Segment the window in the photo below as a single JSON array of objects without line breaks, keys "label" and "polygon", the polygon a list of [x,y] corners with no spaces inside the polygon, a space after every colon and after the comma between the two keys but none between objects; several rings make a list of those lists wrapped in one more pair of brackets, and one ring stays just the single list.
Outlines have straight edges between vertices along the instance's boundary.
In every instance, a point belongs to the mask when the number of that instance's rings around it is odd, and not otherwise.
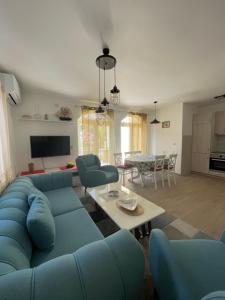
[{"label": "window", "polygon": [[114,145],[113,130],[113,111],[108,111],[105,117],[105,121],[100,123],[96,121],[96,114],[95,112],[96,108],[86,107],[81,107],[81,117],[79,121],[80,125],[79,140],[80,140],[79,145],[79,149],[81,154],[96,154],[100,159],[102,163],[110,163],[112,160],[112,156]]},{"label": "window", "polygon": [[12,161],[10,145],[10,138],[9,121],[8,106],[6,97],[5,93],[4,93],[0,82],[0,192],[7,186],[14,177],[14,167]]},{"label": "window", "polygon": [[147,116],[146,114],[136,113],[129,113],[128,116],[123,119],[121,123],[121,150],[122,152],[133,151],[140,151],[143,153],[147,152],[146,151],[147,145],[146,139],[147,131]]}]

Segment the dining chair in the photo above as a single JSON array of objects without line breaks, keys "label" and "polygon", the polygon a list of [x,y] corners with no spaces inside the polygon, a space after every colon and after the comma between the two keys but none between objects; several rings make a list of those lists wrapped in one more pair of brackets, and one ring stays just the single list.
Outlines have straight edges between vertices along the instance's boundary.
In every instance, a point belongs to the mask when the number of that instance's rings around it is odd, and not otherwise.
[{"label": "dining chair", "polygon": [[164,170],[166,174],[168,183],[168,186],[171,187],[170,177],[173,177],[174,185],[176,185],[176,180],[175,171],[177,156],[179,155],[175,154],[170,154],[172,155],[169,155],[168,159],[165,163],[164,166]]},{"label": "dining chair", "polygon": [[125,165],[123,161],[123,157],[122,153],[114,153],[114,157],[115,165],[118,170],[118,171],[121,176],[122,180],[122,184],[125,185],[125,176],[129,174],[131,174],[131,178],[133,182],[133,166],[126,164]]},{"label": "dining chair", "polygon": [[144,163],[146,162],[141,163],[138,165],[138,169],[143,187],[144,187],[144,177],[148,176],[152,178],[154,182],[155,188],[156,191],[158,187],[157,180],[157,176],[159,175],[161,176],[162,186],[163,188],[164,186],[164,161],[166,156],[164,155],[156,155],[150,163]]},{"label": "dining chair", "polygon": [[158,187],[157,182],[157,175],[161,175],[162,187],[164,187],[164,163],[166,156],[164,155],[156,155],[154,160],[153,163],[152,168],[149,170],[153,172],[153,176],[155,187],[156,191]]}]

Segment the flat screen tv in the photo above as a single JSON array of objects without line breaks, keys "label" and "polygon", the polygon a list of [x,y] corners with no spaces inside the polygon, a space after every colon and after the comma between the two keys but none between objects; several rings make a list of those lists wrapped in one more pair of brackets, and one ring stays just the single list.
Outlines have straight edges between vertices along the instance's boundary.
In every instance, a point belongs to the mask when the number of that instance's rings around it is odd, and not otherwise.
[{"label": "flat screen tv", "polygon": [[31,157],[34,158],[51,157],[55,156],[59,156],[70,155],[70,136],[30,136],[31,153]]}]

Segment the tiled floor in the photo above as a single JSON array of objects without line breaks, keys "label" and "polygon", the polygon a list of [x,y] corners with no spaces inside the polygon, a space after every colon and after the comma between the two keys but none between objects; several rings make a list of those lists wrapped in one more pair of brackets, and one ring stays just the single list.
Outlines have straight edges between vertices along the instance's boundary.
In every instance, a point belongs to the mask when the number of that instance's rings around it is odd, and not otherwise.
[{"label": "tiled floor", "polygon": [[[177,185],[169,188],[166,181],[165,188],[162,188],[160,182],[157,191],[155,191],[154,186],[148,177],[144,189],[141,185],[139,179],[138,179],[133,183],[126,181],[126,186],[137,193],[164,208],[168,214],[189,224],[200,231],[216,239],[218,239],[221,233],[225,228],[225,179],[195,174],[188,176],[176,176],[177,180]],[[192,229],[188,228],[182,228],[188,231]],[[174,225],[176,226],[179,221],[176,221]],[[185,226],[184,224],[180,223],[179,226]]]}]

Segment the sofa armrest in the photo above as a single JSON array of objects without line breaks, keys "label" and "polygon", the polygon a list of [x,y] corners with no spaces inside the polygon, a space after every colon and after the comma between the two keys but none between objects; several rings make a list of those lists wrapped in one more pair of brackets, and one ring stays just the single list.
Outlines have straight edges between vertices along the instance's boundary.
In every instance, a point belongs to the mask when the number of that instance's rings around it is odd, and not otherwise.
[{"label": "sofa armrest", "polygon": [[42,174],[29,176],[29,177],[32,181],[35,187],[44,192],[45,191],[46,191],[63,188],[66,187],[72,187],[72,172],[62,172],[58,171],[60,172],[48,173],[46,173]]},{"label": "sofa armrest", "polygon": [[105,165],[103,166],[102,167],[101,165],[100,170],[108,172],[117,173],[118,173],[118,170],[115,166],[111,165]]},{"label": "sofa armrest", "polygon": [[225,300],[225,291],[218,291],[210,293],[202,298],[200,299],[203,300]]},{"label": "sofa armrest", "polygon": [[81,178],[81,181],[84,186],[89,187],[95,187],[97,186],[106,184],[106,177],[104,172],[100,170],[89,170],[91,171],[87,171],[84,178]]},{"label": "sofa armrest", "polygon": [[149,244],[149,256],[150,270],[152,275],[154,286],[158,293],[160,299],[164,299],[171,300],[177,299],[188,300],[193,299],[193,295],[191,295],[191,289],[188,285],[188,283],[183,277],[183,275],[178,266],[170,245],[170,242],[162,231],[158,229],[154,229],[151,233]]},{"label": "sofa armrest", "polygon": [[30,300],[31,298],[37,300],[87,300],[106,300],[133,300],[137,299],[144,283],[144,258],[141,247],[128,231],[122,230],[103,240],[94,242],[81,248],[74,253],[62,256],[49,261],[33,269],[29,269],[13,272],[0,277],[0,283],[1,299],[20,300]]}]

